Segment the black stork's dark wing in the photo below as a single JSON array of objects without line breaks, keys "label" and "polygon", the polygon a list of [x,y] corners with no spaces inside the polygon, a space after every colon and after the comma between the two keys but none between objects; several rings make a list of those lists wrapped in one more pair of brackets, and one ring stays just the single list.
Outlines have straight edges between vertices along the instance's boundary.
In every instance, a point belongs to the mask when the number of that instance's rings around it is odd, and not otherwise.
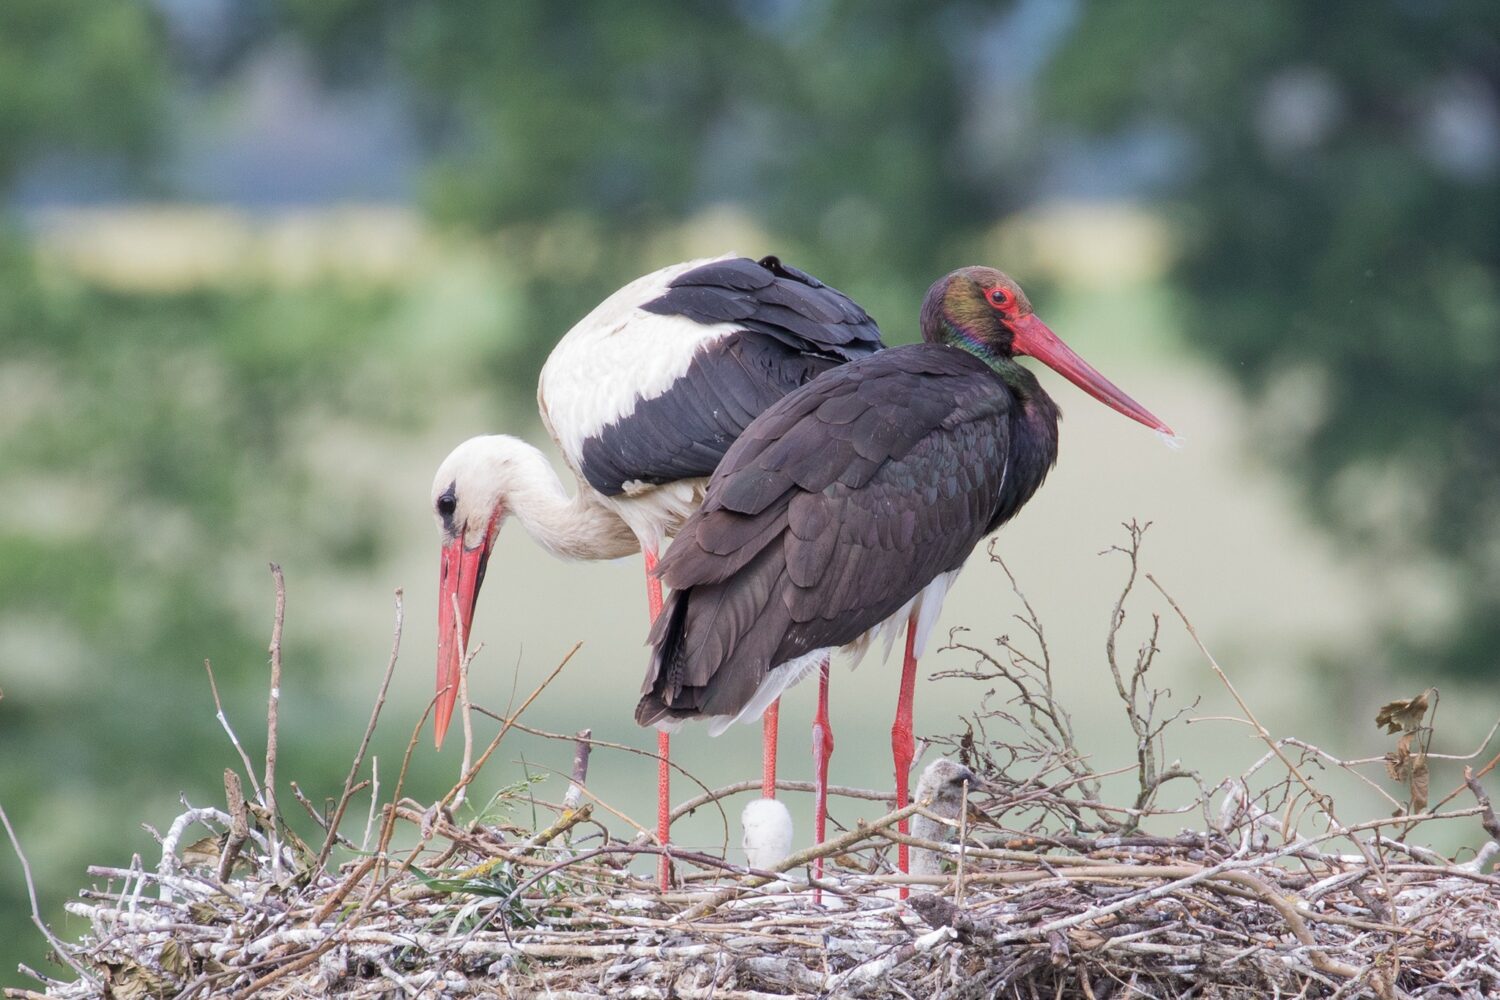
[{"label": "black stork's dark wing", "polygon": [[981,538],[1017,509],[1040,483],[1056,451],[1013,448],[1019,404],[1004,383],[981,361],[958,349],[921,343],[887,350],[825,374],[767,410],[728,452],[711,481],[704,506],[687,521],[662,562],[661,578],[674,591],[652,631],[653,658],[635,718],[644,725],[664,718],[738,715],[771,668],[815,650],[846,644],[895,613],[937,575],[958,568]]},{"label": "black stork's dark wing", "polygon": [[582,444],[582,470],[591,487],[606,495],[619,495],[630,482],[657,484],[708,476],[743,430],[771,404],[828,369],[882,348],[878,326],[852,298],[770,255],[758,261],[738,258],[710,262],[677,276],[662,295],[640,307],[656,314],[681,316],[702,324],[730,324],[742,331],[706,344],[665,392],[637,404],[633,412]]}]

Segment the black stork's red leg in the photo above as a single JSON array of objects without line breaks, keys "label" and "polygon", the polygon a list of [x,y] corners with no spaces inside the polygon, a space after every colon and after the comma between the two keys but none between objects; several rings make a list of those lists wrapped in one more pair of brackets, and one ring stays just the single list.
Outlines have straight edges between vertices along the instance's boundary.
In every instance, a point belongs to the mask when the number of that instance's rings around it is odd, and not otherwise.
[{"label": "black stork's red leg", "polygon": [[[917,662],[914,649],[916,635],[917,611],[913,610],[907,622],[905,649],[895,719],[891,731],[896,787],[896,809],[905,808],[909,800],[909,776],[915,752],[913,729],[913,707]],[[901,872],[907,872],[909,867],[909,846],[902,842],[898,847],[898,861]],[[898,822],[898,830],[903,834],[909,833],[909,820],[903,819]],[[908,899],[909,887],[903,884],[898,891],[901,899]]]},{"label": "black stork's red leg", "polygon": [[[818,701],[812,729],[812,743],[815,760],[815,793],[814,838],[817,845],[826,840],[827,799],[827,781],[829,761],[834,749],[834,738],[828,714],[830,671],[831,659],[825,656],[820,667]],[[823,872],[823,858],[819,857],[813,861],[813,876],[815,880],[821,879]],[[815,905],[821,902],[821,889],[815,887],[813,897]]]}]

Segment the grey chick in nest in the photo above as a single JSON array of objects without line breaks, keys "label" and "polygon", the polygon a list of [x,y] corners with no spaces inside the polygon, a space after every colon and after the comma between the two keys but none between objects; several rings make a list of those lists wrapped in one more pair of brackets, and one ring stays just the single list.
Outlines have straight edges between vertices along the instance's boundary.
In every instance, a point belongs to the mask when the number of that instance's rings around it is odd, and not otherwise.
[{"label": "grey chick in nest", "polygon": [[[940,757],[925,768],[917,785],[913,799],[935,815],[957,824],[963,811],[965,782],[972,793],[984,784],[968,767]],[[910,828],[912,837],[943,843],[952,843],[958,840],[958,828],[941,822],[920,813],[912,817]],[[909,855],[912,875],[941,875],[941,853],[914,847]],[[976,811],[971,806],[971,815]]]}]

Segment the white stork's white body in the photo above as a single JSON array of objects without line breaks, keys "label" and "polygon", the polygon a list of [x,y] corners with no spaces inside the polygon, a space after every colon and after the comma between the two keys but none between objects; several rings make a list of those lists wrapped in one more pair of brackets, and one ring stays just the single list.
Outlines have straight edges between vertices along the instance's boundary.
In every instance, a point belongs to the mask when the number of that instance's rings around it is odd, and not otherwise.
[{"label": "white stork's white body", "polygon": [[644,551],[656,552],[701,501],[706,475],[654,485],[638,482],[627,483],[624,492],[610,497],[591,488],[584,473],[584,445],[603,430],[629,417],[642,402],[658,398],[684,376],[696,355],[740,329],[728,323],[703,324],[678,315],[661,315],[643,310],[642,304],[661,298],[674,278],[705,263],[732,259],[732,255],[674,264],[638,278],[616,291],[570,329],[554,348],[540,371],[537,398],[542,422],[579,481],[581,491],[586,490],[630,527]]}]

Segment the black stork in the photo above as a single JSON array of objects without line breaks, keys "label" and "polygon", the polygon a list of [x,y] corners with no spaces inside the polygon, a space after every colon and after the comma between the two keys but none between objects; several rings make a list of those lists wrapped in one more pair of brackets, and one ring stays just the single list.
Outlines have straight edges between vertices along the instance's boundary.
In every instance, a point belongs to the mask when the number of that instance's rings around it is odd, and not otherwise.
[{"label": "black stork", "polygon": [[[969,266],[946,275],[929,289],[921,310],[922,343],[891,348],[829,371],[777,402],[747,427],[713,473],[702,507],[685,522],[656,572],[673,592],[651,631],[652,656],[635,719],[646,726],[706,717],[714,730],[756,718],[780,693],[841,647],[859,654],[873,637],[907,627],[905,654],[892,740],[898,804],[904,807],[913,752],[912,708],[917,662],[949,586],[979,541],[1015,515],[1041,484],[1057,457],[1059,408],[1015,356],[1033,356],[1118,411],[1170,437],[1171,430],[1066,346],[1036,315],[1018,284],[997,269]],[[825,791],[818,791],[819,837]]]},{"label": "black stork", "polygon": [[[563,559],[609,559],[642,550],[647,567],[648,605],[653,622],[661,607],[661,585],[653,572],[661,544],[701,501],[707,477],[745,427],[771,404],[820,373],[880,349],[879,329],[862,308],[842,293],[771,255],[760,260],[728,256],[667,266],[621,287],[575,325],[554,347],[539,376],[538,400],[541,417],[579,484],[571,499],[541,452],[512,436],[490,435],[467,440],[451,453],[436,472],[431,497],[442,539],[435,739],[442,743],[456,700],[462,646],[467,646],[477,594],[500,526],[512,515],[541,546]],[[669,830],[668,735],[659,738],[658,835],[665,844]],[[775,712],[766,713],[763,794],[775,797]]]}]

